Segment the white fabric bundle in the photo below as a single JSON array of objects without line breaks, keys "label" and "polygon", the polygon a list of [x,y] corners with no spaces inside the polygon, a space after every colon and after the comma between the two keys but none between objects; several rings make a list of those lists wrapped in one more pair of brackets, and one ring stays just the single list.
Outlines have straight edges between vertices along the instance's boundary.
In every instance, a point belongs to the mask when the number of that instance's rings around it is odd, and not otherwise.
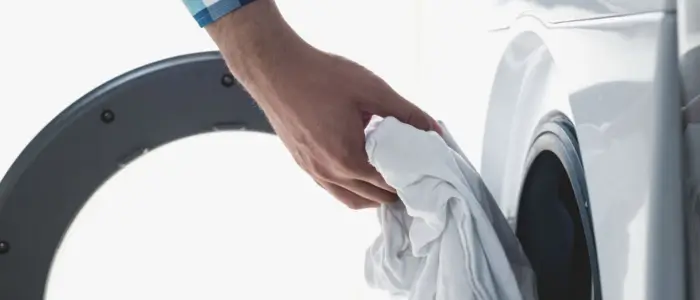
[{"label": "white fabric bundle", "polygon": [[444,126],[442,138],[438,133],[421,131],[394,118],[383,119],[374,117],[365,131],[367,152],[370,162],[397,192],[401,200],[394,204],[381,206],[378,210],[381,234],[366,252],[365,278],[370,286],[390,292],[394,298],[416,300],[455,300],[459,299],[492,300],[533,300],[537,298],[535,276],[517,239],[479,175],[454,142]]}]

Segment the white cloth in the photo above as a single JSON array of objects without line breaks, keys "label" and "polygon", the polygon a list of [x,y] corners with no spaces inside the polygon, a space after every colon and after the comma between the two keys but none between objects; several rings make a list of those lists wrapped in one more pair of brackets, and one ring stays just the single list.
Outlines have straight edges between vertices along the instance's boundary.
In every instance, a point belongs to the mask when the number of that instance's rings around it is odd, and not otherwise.
[{"label": "white cloth", "polygon": [[459,299],[492,300],[533,300],[537,298],[535,276],[517,239],[481,178],[454,142],[443,124],[443,137],[434,132],[421,131],[394,118],[383,119],[374,117],[365,131],[367,152],[370,162],[397,192],[401,200],[394,204],[382,206],[377,210],[382,233],[366,252],[365,278],[369,286],[387,291],[396,299],[425,300],[455,300]]}]

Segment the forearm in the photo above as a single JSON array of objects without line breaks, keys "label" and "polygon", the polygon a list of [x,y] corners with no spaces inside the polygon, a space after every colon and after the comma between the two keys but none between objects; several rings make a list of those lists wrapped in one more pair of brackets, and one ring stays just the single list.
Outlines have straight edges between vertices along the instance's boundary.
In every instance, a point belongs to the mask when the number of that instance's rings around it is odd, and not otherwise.
[{"label": "forearm", "polygon": [[235,77],[248,89],[252,92],[259,89],[265,89],[274,84],[278,77],[289,70],[294,69],[313,48],[302,40],[286,22],[279,11],[273,0],[256,0],[256,1],[222,17],[205,28],[215,42]]}]

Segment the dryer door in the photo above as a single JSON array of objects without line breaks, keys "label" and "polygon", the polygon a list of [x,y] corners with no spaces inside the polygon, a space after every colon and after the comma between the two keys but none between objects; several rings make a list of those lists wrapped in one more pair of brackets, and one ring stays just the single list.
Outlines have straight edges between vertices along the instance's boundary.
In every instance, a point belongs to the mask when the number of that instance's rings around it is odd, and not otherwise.
[{"label": "dryer door", "polygon": [[63,236],[82,207],[95,191],[114,174],[133,160],[149,150],[181,138],[214,130],[248,130],[274,134],[264,114],[228,72],[225,64],[218,52],[207,52],[171,58],[136,69],[112,80],[92,91],[71,105],[51,121],[26,147],[0,182],[0,299],[42,300],[52,261]]}]

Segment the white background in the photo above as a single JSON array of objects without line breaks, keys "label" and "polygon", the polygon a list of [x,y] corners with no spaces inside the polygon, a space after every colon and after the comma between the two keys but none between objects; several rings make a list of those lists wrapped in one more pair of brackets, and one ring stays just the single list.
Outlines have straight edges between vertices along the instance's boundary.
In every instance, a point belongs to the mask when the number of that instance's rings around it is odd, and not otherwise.
[{"label": "white background", "polygon": [[[115,176],[96,192],[70,229],[58,253],[48,284],[46,300],[126,299],[386,299],[384,294],[366,288],[363,277],[364,251],[378,233],[373,211],[353,212],[336,203],[298,169],[275,137],[249,133],[216,133],[182,140],[149,153]],[[71,1],[13,1],[4,5],[0,26],[0,171],[6,171],[19,153],[49,120],[79,97],[109,79],[147,63],[177,55],[215,49],[205,32],[197,26],[179,0]],[[337,1],[319,0],[287,0],[278,2],[288,20],[312,44],[358,61],[385,78],[395,89],[437,117],[457,126],[454,133],[474,163],[479,166],[481,129],[486,101],[471,98],[485,96],[476,91],[488,85],[489,77],[476,75],[473,58],[489,51],[479,45],[479,15],[470,1],[370,0]]]}]

